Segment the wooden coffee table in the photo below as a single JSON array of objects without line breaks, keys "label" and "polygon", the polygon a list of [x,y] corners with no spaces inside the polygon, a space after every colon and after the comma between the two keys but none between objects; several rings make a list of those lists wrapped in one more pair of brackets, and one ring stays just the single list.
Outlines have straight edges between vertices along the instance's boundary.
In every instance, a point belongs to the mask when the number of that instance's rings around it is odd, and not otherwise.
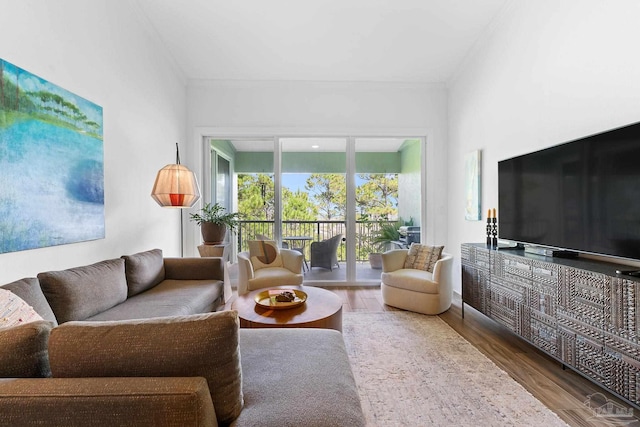
[{"label": "wooden coffee table", "polygon": [[[237,298],[233,305],[233,309],[237,310],[240,318],[240,326],[244,328],[268,328],[272,327],[289,328],[320,328],[342,330],[342,300],[334,293],[325,289],[308,286],[281,286],[256,290]],[[277,310],[265,308],[256,304],[254,299],[256,295],[267,289],[297,289],[305,292],[308,297],[305,303],[297,307]]]}]

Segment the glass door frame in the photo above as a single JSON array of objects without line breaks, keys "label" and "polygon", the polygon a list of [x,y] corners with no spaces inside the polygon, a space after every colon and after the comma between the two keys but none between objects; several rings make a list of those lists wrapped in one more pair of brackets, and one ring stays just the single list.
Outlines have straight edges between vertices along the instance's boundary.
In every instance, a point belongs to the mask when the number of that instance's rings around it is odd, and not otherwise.
[{"label": "glass door frame", "polygon": [[233,206],[234,202],[233,193],[234,193],[232,184],[233,182],[233,177],[231,173],[232,165],[232,159],[228,156],[212,147],[211,150],[211,196],[212,202],[214,201],[218,202],[219,198],[218,189],[219,191],[217,179],[220,173],[219,168],[219,162],[221,158],[228,163],[229,167],[227,175],[226,187],[224,190],[225,194],[224,195],[226,202],[224,207],[229,211],[233,211]]},{"label": "glass door frame", "polygon": [[[424,128],[393,131],[387,131],[380,133],[366,131],[348,132],[350,131],[322,132],[316,130],[286,129],[276,132],[271,128],[240,129],[232,128],[198,128],[196,132],[196,138],[200,141],[204,153],[210,153],[210,140],[256,139],[272,140],[274,149],[274,233],[280,245],[282,241],[282,200],[281,196],[282,180],[282,138],[345,138],[347,142],[346,151],[346,173],[347,201],[346,214],[347,272],[345,281],[309,281],[305,280],[305,284],[329,286],[378,286],[380,281],[357,281],[356,274],[356,244],[355,170],[356,140],[370,138],[396,138],[417,139],[421,140],[421,183],[420,187],[421,205],[421,241],[426,242],[433,234],[433,230],[428,232],[427,168],[428,138],[429,130]],[[209,185],[202,193],[206,196],[211,197],[211,187],[212,172],[210,155],[204,155],[202,165],[202,182]],[[232,179],[232,201],[233,209],[237,210],[237,194],[234,188],[237,184],[235,175]],[[203,203],[210,201],[205,199]]]}]

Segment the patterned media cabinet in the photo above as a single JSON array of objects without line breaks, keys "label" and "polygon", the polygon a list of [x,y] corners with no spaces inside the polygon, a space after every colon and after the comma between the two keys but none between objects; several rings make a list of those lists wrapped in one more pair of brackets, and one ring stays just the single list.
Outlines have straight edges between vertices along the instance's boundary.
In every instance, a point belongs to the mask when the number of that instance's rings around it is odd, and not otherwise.
[{"label": "patterned media cabinet", "polygon": [[521,250],[488,249],[485,244],[463,244],[461,248],[463,316],[466,303],[506,327],[549,355],[640,408],[640,350],[638,304],[640,281],[634,278],[616,275],[615,271],[620,265],[580,258],[573,259],[553,258],[525,253]]}]

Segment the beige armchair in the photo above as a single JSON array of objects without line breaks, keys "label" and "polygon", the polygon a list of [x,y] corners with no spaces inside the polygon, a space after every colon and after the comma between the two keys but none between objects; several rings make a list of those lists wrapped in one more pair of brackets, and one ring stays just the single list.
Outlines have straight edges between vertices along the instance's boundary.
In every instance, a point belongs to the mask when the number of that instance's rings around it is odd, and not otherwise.
[{"label": "beige armchair", "polygon": [[381,289],[383,302],[388,305],[415,312],[431,315],[439,314],[449,309],[452,302],[452,274],[453,256],[443,253],[435,265],[432,273],[427,271],[403,267],[408,253],[408,249],[397,249],[386,252],[382,255],[383,271],[381,275]]},{"label": "beige armchair", "polygon": [[283,267],[273,267],[254,269],[250,257],[249,252],[241,252],[237,254],[238,264],[238,295],[242,295],[254,290],[274,286],[302,285],[303,279],[302,267],[303,263],[303,255],[298,251],[287,249],[280,249],[280,254],[282,258]]}]

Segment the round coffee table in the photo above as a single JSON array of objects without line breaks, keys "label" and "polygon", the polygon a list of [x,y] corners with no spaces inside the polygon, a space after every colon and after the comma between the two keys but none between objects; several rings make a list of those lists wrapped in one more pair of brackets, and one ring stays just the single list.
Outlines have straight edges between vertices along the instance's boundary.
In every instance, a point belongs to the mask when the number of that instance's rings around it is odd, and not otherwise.
[{"label": "round coffee table", "polygon": [[[238,311],[241,328],[267,328],[271,327],[290,328],[320,328],[342,330],[342,300],[334,293],[325,289],[308,286],[281,286],[256,290],[237,298],[233,305],[234,309]],[[262,307],[256,304],[254,299],[256,295],[267,289],[297,289],[306,293],[308,297],[306,302],[298,307],[276,310]]]}]

